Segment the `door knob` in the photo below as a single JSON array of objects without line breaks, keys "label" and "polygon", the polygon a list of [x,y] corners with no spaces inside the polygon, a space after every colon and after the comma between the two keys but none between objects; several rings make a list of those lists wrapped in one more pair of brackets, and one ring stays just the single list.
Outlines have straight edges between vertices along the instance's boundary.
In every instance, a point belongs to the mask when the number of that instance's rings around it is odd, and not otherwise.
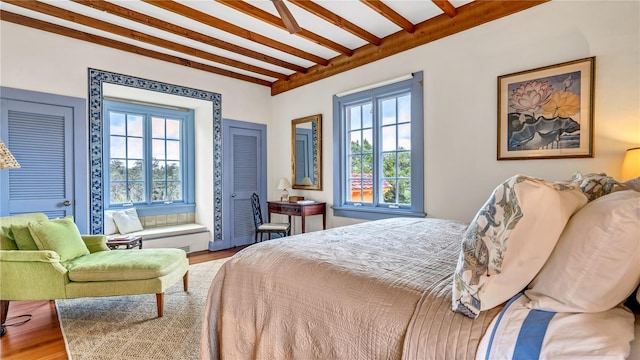
[{"label": "door knob", "polygon": [[232,193],[231,197],[232,195],[232,197],[236,197],[236,193]]},{"label": "door knob", "polygon": [[64,206],[70,206],[71,204],[72,203],[68,200],[66,200],[63,202]]}]

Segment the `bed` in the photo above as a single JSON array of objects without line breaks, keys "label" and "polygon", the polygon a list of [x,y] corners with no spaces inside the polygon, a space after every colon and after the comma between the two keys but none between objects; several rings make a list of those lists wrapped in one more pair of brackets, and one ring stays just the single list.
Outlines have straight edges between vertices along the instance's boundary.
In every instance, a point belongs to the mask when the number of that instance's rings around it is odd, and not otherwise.
[{"label": "bed", "polygon": [[[486,225],[486,203],[472,223],[438,219],[399,218],[374,221],[279,239],[253,245],[239,252],[223,265],[211,285],[204,314],[200,359],[211,359],[495,359],[500,354],[514,351],[514,344],[519,344],[517,319],[528,319],[530,311],[527,292],[518,291],[496,305],[473,314],[456,311],[456,277],[468,272],[469,268],[460,265],[465,255],[461,241],[477,224]],[[617,330],[604,335],[601,340],[612,347],[604,350],[609,358],[626,358],[633,347],[634,316],[627,308],[616,306],[600,313],[600,318],[567,312],[554,317],[548,328],[540,359],[554,355],[554,347],[565,348],[567,343],[575,343],[579,349],[572,356],[583,357],[593,344],[562,335],[569,329],[580,329],[596,324],[604,318],[611,319],[607,326]],[[502,201],[494,195],[503,190],[497,189],[487,203]],[[517,249],[511,233],[511,247]],[[635,284],[640,281],[640,269]],[[585,200],[576,207],[584,207]]]}]

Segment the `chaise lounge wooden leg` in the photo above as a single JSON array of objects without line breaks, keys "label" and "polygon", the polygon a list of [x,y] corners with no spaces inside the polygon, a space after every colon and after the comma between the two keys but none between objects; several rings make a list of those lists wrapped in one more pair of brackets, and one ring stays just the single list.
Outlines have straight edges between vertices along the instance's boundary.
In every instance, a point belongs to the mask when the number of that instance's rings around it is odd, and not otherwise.
[{"label": "chaise lounge wooden leg", "polygon": [[8,300],[0,300],[0,325],[2,325],[0,328],[0,337],[4,335],[6,333],[6,329],[3,325],[7,318],[8,310],[10,301]]},{"label": "chaise lounge wooden leg", "polygon": [[188,270],[183,277],[183,289],[185,292],[188,291]]},{"label": "chaise lounge wooden leg", "polygon": [[163,316],[164,300],[164,293],[156,293],[157,307],[158,318]]},{"label": "chaise lounge wooden leg", "polygon": [[0,324],[2,324],[6,321],[8,312],[10,300],[0,300]]}]

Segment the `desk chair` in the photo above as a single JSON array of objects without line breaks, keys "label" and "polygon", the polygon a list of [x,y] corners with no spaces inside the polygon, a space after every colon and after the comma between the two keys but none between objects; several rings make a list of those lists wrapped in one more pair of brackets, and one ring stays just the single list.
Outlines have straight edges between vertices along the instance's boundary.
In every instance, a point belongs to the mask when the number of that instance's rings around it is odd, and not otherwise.
[{"label": "desk chair", "polygon": [[255,242],[257,243],[259,238],[260,243],[261,242],[265,233],[269,235],[269,240],[271,240],[271,235],[275,233],[281,236],[289,236],[291,233],[291,225],[288,223],[264,223],[263,220],[259,198],[259,196],[254,192],[251,197],[251,202],[253,211],[253,215],[255,228]]}]

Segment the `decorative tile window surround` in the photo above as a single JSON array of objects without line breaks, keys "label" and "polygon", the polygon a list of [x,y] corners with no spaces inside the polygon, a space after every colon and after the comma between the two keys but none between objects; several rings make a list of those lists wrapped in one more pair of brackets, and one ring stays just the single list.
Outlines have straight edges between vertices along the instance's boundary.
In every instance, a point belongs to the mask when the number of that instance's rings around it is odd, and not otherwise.
[{"label": "decorative tile window surround", "polygon": [[[222,241],[222,149],[221,132],[222,128],[221,105],[221,95],[217,93],[180,86],[111,72],[89,68],[89,125],[90,139],[89,143],[90,155],[90,197],[89,201],[90,213],[90,234],[103,234],[103,220],[104,212],[102,170],[103,115],[102,111],[103,83],[108,83],[194,98],[211,102],[213,107],[213,152],[214,156],[213,165],[214,172],[213,181],[213,237],[212,241]],[[155,227],[164,226],[171,220],[155,216]],[[153,219],[149,221],[149,226],[145,218],[143,227],[153,226]],[[187,215],[187,224],[195,222],[195,217],[191,221]]]}]

